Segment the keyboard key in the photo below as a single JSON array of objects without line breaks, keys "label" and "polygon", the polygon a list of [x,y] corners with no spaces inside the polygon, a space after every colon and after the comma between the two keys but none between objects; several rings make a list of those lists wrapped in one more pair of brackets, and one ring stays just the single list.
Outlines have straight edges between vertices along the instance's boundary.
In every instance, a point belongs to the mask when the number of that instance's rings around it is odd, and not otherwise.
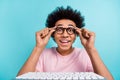
[{"label": "keyboard key", "polygon": [[95,73],[91,72],[28,72],[30,73],[26,73],[17,77],[16,76],[16,80],[54,80],[52,79],[57,80],[105,80],[105,78]]}]

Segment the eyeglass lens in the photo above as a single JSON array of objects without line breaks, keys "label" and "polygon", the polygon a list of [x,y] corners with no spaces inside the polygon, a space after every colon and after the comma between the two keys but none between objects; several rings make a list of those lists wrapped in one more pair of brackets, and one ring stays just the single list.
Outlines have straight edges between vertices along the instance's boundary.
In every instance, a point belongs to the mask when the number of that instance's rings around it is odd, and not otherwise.
[{"label": "eyeglass lens", "polygon": [[57,33],[59,34],[63,34],[65,30],[66,30],[69,35],[74,34],[75,33],[75,29],[71,27],[65,28],[61,27],[57,27],[56,30]]}]

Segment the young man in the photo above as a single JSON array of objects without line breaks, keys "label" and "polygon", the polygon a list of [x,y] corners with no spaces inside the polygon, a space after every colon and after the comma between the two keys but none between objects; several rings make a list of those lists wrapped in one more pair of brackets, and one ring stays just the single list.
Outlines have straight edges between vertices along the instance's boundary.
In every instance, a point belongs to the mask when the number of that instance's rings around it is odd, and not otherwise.
[{"label": "young man", "polygon": [[[18,75],[20,75],[27,72],[32,72],[36,71],[45,72],[91,72],[89,71],[94,72],[105,77],[105,78],[109,80],[113,80],[113,77],[105,66],[98,54],[97,50],[94,45],[95,39],[95,33],[81,27],[85,26],[84,25],[83,21],[85,20],[77,10],[73,10],[72,8],[68,7],[66,9],[62,7],[58,7],[57,9],[50,14],[49,15],[47,19],[46,24],[47,28],[44,29],[37,32],[36,33],[36,45],[32,53],[26,62],[23,66],[21,70],[19,71]],[[76,38],[76,36],[79,36],[81,42],[84,47],[84,49],[78,48],[73,47],[72,45],[74,42]],[[52,36],[54,40],[57,44],[57,47],[53,47],[48,49],[45,48],[51,36]],[[80,42],[77,43],[80,44]]]}]

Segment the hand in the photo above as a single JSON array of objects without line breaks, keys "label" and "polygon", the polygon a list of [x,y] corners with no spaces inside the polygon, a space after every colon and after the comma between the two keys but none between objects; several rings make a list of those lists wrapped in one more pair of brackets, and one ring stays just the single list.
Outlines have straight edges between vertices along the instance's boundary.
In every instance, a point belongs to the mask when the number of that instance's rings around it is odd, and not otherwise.
[{"label": "hand", "polygon": [[55,27],[51,28],[46,28],[37,32],[36,33],[36,47],[43,48],[45,47],[48,42],[50,38],[52,33],[55,31]]},{"label": "hand", "polygon": [[96,48],[94,47],[95,37],[95,33],[87,30],[88,29],[84,29],[76,28],[77,33],[79,34],[82,45],[87,49]]}]

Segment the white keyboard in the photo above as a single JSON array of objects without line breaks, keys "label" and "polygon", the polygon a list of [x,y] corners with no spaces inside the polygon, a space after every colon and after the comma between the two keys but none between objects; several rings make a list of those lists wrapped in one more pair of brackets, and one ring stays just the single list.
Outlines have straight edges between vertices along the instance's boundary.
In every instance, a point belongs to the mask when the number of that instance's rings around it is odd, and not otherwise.
[{"label": "white keyboard", "polygon": [[91,72],[28,72],[30,73],[26,73],[17,77],[16,76],[16,80],[107,80],[105,78],[95,73]]}]

